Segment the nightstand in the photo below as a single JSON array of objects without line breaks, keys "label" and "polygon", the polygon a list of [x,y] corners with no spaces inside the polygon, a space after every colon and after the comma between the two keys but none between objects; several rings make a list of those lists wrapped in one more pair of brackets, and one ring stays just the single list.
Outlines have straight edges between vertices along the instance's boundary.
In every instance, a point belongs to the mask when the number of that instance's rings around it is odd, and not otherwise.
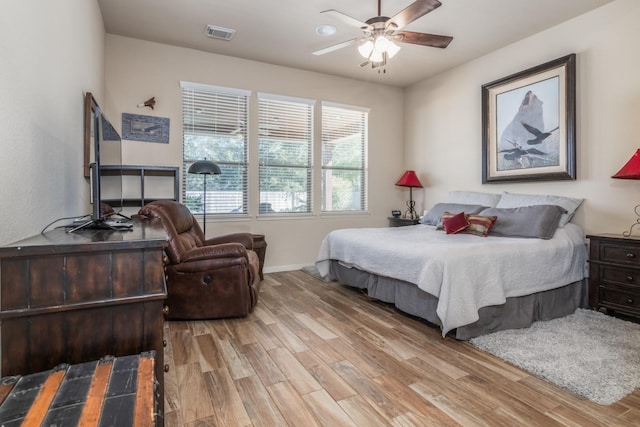
[{"label": "nightstand", "polygon": [[590,239],[589,252],[589,304],[591,308],[634,318],[640,322],[640,237],[633,237],[625,238],[619,235],[607,234],[586,236]]},{"label": "nightstand", "polygon": [[388,218],[389,222],[389,226],[392,227],[398,227],[414,225],[419,224],[420,220],[418,219],[414,219],[398,217],[390,217]]}]

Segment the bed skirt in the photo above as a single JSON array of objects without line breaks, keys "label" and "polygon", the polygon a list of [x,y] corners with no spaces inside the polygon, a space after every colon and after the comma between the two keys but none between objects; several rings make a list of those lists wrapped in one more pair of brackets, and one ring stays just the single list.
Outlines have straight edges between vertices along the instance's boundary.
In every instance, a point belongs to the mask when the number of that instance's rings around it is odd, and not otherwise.
[{"label": "bed skirt", "polygon": [[[479,320],[471,324],[460,327],[450,332],[456,339],[467,340],[482,335],[507,329],[527,328],[535,321],[564,317],[572,313],[578,308],[587,306],[588,296],[588,281],[585,279],[554,289],[520,297],[507,298],[506,304],[484,307],[479,310]],[[438,298],[422,290],[412,283],[377,275],[353,268],[345,267],[335,260],[331,260],[330,273],[341,284],[366,290],[369,297],[393,304],[401,311],[423,319],[438,326],[442,326],[436,311]]]}]

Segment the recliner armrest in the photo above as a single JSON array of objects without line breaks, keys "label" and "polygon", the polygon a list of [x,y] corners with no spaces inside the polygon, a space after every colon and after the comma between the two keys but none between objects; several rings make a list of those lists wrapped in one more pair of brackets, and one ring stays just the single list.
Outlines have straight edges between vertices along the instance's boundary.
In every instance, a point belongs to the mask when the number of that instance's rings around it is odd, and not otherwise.
[{"label": "recliner armrest", "polygon": [[247,249],[253,249],[253,239],[251,233],[232,233],[230,234],[213,237],[203,242],[203,245],[207,246],[210,245],[216,245],[226,243],[239,243],[243,245]]},{"label": "recliner armrest", "polygon": [[239,243],[224,243],[215,245],[196,247],[186,252],[181,259],[181,263],[188,262],[219,258],[242,257],[247,258],[247,250],[243,244]]}]

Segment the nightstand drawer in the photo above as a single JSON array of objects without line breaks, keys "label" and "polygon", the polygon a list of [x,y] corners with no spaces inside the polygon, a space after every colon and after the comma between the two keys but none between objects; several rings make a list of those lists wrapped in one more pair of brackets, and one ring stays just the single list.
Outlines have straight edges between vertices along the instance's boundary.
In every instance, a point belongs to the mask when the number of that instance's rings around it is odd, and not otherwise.
[{"label": "nightstand drawer", "polygon": [[604,282],[611,282],[639,286],[640,288],[640,270],[636,270],[628,268],[603,266],[600,268],[601,280]]},{"label": "nightstand drawer", "polygon": [[600,260],[604,262],[608,262],[628,264],[636,265],[640,266],[640,247],[631,245],[620,244],[602,243],[600,247],[601,253]]},{"label": "nightstand drawer", "polygon": [[600,305],[621,309],[624,308],[640,312],[640,294],[632,292],[627,292],[623,290],[603,287],[600,290]]}]

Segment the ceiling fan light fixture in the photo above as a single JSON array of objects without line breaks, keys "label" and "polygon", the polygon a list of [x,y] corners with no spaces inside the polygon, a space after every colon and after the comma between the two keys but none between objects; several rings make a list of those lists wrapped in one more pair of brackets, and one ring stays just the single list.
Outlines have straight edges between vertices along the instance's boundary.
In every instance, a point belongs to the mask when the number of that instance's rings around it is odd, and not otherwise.
[{"label": "ceiling fan light fixture", "polygon": [[361,56],[368,59],[372,52],[374,48],[374,44],[371,40],[367,40],[357,48]]},{"label": "ceiling fan light fixture", "polygon": [[382,53],[382,52],[386,52],[389,46],[390,41],[388,40],[386,36],[382,35],[375,38],[374,47],[375,51]]},{"label": "ceiling fan light fixture", "polygon": [[381,63],[383,60],[383,52],[380,52],[375,49],[372,52],[371,56],[369,58],[371,62],[376,63]]},{"label": "ceiling fan light fixture", "polygon": [[391,41],[390,40],[386,51],[389,58],[393,58],[399,51],[401,48],[400,46],[395,43],[394,43]]}]

